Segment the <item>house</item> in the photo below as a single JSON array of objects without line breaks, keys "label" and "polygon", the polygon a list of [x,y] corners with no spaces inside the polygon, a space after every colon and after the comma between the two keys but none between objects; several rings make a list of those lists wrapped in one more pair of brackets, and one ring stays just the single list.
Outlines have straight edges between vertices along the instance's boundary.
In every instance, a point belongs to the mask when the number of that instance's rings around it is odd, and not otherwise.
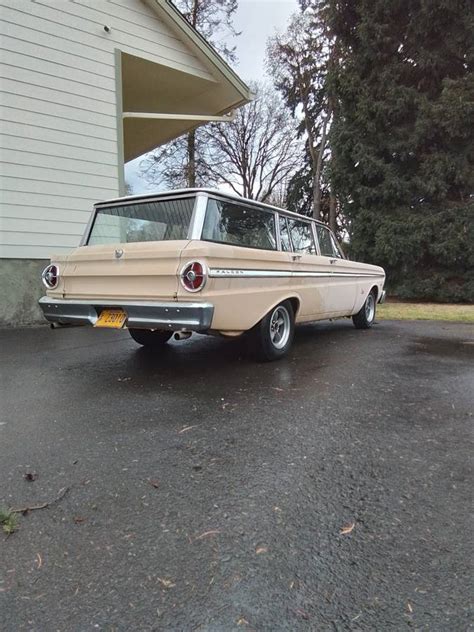
[{"label": "house", "polygon": [[42,322],[36,302],[42,292],[40,273],[52,253],[65,253],[78,245],[94,202],[124,194],[124,163],[210,120],[217,120],[251,100],[249,89],[214,50],[189,24],[171,2],[163,0],[0,0],[0,88],[1,98],[0,131],[0,325]]}]

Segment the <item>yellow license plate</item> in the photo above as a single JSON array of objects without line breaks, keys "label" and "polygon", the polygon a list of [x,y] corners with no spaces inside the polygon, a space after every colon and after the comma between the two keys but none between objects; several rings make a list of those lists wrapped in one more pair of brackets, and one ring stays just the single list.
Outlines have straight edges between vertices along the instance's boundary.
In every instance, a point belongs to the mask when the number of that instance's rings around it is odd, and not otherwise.
[{"label": "yellow license plate", "polygon": [[122,328],[127,318],[127,314],[123,310],[117,309],[106,309],[101,312],[99,317],[94,326],[96,327],[115,328]]}]

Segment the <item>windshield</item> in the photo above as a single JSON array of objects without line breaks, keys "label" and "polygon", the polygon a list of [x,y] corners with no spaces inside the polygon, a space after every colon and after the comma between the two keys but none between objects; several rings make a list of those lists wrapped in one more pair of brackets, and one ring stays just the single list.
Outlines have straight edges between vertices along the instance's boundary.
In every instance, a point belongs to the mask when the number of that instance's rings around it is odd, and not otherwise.
[{"label": "windshield", "polygon": [[94,245],[151,241],[180,240],[187,239],[195,198],[188,197],[180,199],[153,201],[139,201],[125,205],[99,208],[96,214],[88,241],[88,245]]}]

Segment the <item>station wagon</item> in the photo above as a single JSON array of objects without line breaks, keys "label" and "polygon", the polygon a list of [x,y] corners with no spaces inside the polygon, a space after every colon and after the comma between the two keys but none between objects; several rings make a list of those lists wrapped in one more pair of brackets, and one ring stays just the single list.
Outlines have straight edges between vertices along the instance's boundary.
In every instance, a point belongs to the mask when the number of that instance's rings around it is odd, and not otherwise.
[{"label": "station wagon", "polygon": [[256,354],[263,360],[273,360],[284,356],[291,346],[295,324],[351,316],[356,328],[369,328],[374,321],[377,303],[384,299],[385,272],[380,267],[346,259],[333,233],[321,222],[269,205],[208,189],[187,189],[178,191],[121,198],[96,204],[80,245],[70,255],[54,256],[41,277],[48,292],[39,302],[47,321],[60,324],[77,323],[115,329],[126,328],[138,344],[157,350],[172,337],[183,340],[195,332],[233,337],[246,333]]}]

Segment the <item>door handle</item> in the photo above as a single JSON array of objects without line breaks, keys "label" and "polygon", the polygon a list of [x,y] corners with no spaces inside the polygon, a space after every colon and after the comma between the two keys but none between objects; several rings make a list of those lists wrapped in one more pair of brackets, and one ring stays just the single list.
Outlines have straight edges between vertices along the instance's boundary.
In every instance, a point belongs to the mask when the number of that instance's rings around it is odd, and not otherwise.
[{"label": "door handle", "polygon": [[292,260],[294,261],[298,260],[302,258],[302,255],[300,254],[293,254],[292,256]]},{"label": "door handle", "polygon": [[337,258],[333,258],[329,260],[331,264],[333,264],[337,262]]}]

